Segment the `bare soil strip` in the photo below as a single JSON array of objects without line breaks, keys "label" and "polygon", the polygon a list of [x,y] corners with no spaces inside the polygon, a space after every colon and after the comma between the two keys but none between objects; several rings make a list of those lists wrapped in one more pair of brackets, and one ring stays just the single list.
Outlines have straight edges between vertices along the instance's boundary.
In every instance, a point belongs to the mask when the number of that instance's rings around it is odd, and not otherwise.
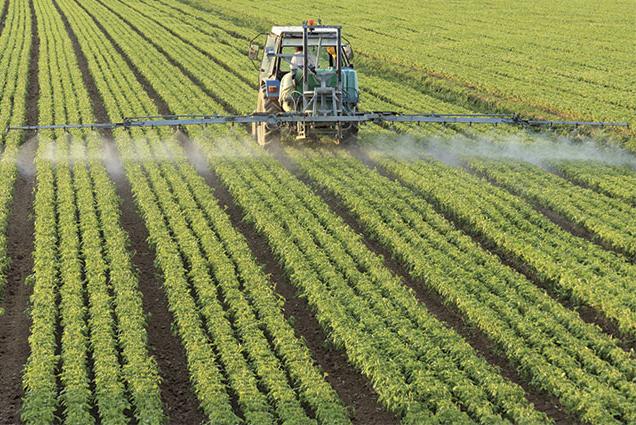
[{"label": "bare soil strip", "polygon": [[[115,182],[118,195],[122,200],[121,209],[121,224],[130,239],[130,250],[133,263],[138,272],[139,288],[142,294],[144,309],[148,315],[148,323],[147,328],[150,353],[156,359],[162,380],[160,388],[162,400],[170,423],[179,424],[196,424],[204,422],[205,418],[190,384],[184,350],[178,338],[172,331],[173,316],[169,311],[166,297],[162,287],[162,280],[154,265],[154,254],[147,243],[148,234],[142,219],[136,209],[130,186],[125,176],[121,162],[117,160],[118,168],[113,164],[107,167],[111,179]],[[86,58],[80,48],[77,38],[63,13],[55,3],[64,21],[67,32],[72,41],[85,84],[91,96],[94,113],[99,120],[108,121],[109,117],[93,77],[90,72]],[[116,153],[117,149],[111,141],[105,141],[109,146],[111,152]],[[166,104],[158,104],[163,113],[169,113]],[[141,73],[129,62],[135,75],[139,78]],[[143,86],[152,88],[148,82],[140,79]],[[128,59],[118,50],[126,60]]]},{"label": "bare soil strip", "polygon": [[310,179],[282,152],[278,150],[274,152],[278,161],[309,187],[328,204],[332,211],[342,218],[354,231],[360,235],[367,248],[377,255],[383,256],[386,267],[401,279],[404,284],[413,290],[418,301],[423,304],[430,313],[464,338],[478,353],[485,360],[499,369],[501,375],[520,386],[524,389],[527,399],[534,404],[535,408],[543,412],[552,418],[557,424],[573,424],[578,422],[576,418],[569,414],[555,397],[532,388],[519,374],[513,365],[499,353],[495,344],[481,331],[465,322],[461,313],[454,306],[446,305],[438,295],[423,284],[411,278],[401,263],[393,257],[389,251],[373,239],[350,211],[343,205],[341,201],[320,187]]},{"label": "bare soil strip", "polygon": [[[233,225],[245,238],[258,263],[262,265],[274,284],[276,292],[284,298],[284,315],[292,324],[297,335],[303,338],[317,363],[327,374],[326,378],[346,405],[353,412],[352,420],[355,424],[386,425],[399,423],[399,419],[382,407],[378,401],[378,397],[369,381],[349,364],[345,353],[331,346],[306,301],[300,298],[298,291],[288,280],[282,268],[276,260],[266,241],[251,224],[244,221],[242,211],[216,175],[210,169],[206,171],[197,166],[199,172],[213,190],[216,197],[229,216]],[[196,149],[191,147],[186,150],[192,163],[200,163],[200,159],[191,157],[196,154]]]},{"label": "bare soil strip", "polygon": [[5,315],[0,317],[0,386],[2,390],[0,394],[0,424],[19,424],[19,412],[23,393],[21,381],[23,368],[30,352],[28,341],[31,321],[28,309],[32,286],[26,282],[33,270],[33,257],[34,213],[33,208],[35,176],[33,161],[37,145],[34,139],[23,146],[19,158],[22,170],[16,180],[14,190],[14,199],[7,229],[7,249],[10,261],[5,292]]},{"label": "bare soil strip", "polygon": [[0,12],[0,33],[3,31],[5,26],[8,9],[10,1],[9,0],[5,0],[4,6],[3,6],[1,11]]},{"label": "bare soil strip", "polygon": [[[27,281],[33,270],[34,222],[34,212],[33,208],[35,180],[34,156],[37,149],[37,141],[33,139],[24,143],[17,157],[18,174],[14,187],[13,197],[7,230],[7,253],[10,259],[3,299],[5,314],[0,317],[0,391],[0,425],[12,425],[20,423],[20,409],[23,392],[22,385],[22,372],[30,352],[28,341],[31,321],[28,309],[32,287]],[[39,85],[38,74],[39,42],[35,12],[32,1],[30,2],[32,43],[29,60],[29,78],[27,84],[26,113],[25,122],[35,124],[38,120],[38,107]],[[3,11],[2,25],[6,17],[7,0]]]}]

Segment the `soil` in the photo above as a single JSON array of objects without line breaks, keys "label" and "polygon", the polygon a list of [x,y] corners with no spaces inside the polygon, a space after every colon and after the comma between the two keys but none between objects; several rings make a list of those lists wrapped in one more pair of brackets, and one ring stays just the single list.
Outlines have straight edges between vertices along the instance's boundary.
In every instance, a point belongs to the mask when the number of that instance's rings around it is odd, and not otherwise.
[{"label": "soil", "polygon": [[0,32],[2,32],[3,31],[5,26],[8,9],[9,3],[9,1],[6,1],[0,12]]},{"label": "soil", "polygon": [[477,352],[484,359],[499,370],[501,375],[524,389],[527,400],[534,404],[535,408],[549,416],[558,424],[573,424],[578,423],[577,419],[565,411],[563,407],[555,397],[537,390],[527,384],[525,379],[518,373],[514,365],[499,353],[494,343],[481,331],[465,322],[460,312],[452,306],[445,304],[440,296],[420,282],[411,278],[406,267],[393,257],[389,251],[373,239],[349,210],[337,198],[320,187],[310,179],[281,151],[274,151],[275,156],[287,169],[314,191],[339,216],[358,234],[362,236],[363,241],[369,250],[383,258],[385,266],[407,286],[413,290],[418,301],[423,304],[432,315],[462,336]]},{"label": "soil", "polygon": [[147,330],[150,353],[156,359],[162,381],[160,387],[162,400],[170,424],[200,424],[206,419],[190,384],[185,352],[178,338],[172,331],[173,317],[168,308],[168,303],[162,285],[162,280],[154,264],[154,253],[147,244],[148,232],[139,213],[136,209],[130,186],[124,175],[118,173],[110,175],[116,184],[118,194],[121,199],[121,224],[129,236],[133,264],[138,272],[139,289],[142,293],[144,310],[148,316]]},{"label": "soil", "polygon": [[[216,197],[229,216],[234,227],[243,234],[254,256],[275,285],[276,292],[284,298],[284,315],[292,324],[297,335],[303,338],[319,366],[327,374],[326,379],[333,387],[352,414],[353,424],[386,425],[399,423],[399,419],[379,404],[377,394],[368,379],[358,372],[347,360],[346,354],[331,345],[306,301],[300,297],[299,292],[289,281],[285,273],[276,260],[264,237],[260,235],[252,225],[244,220],[243,212],[223,185],[217,175],[210,170],[206,171],[197,166],[199,172],[213,190]],[[196,154],[196,149],[190,147],[185,151],[191,156]],[[201,162],[195,158],[190,159],[196,163]]]},{"label": "soil", "polygon": [[7,229],[7,248],[10,261],[4,295],[5,314],[0,317],[0,386],[2,390],[0,394],[0,424],[6,425],[19,423],[19,412],[23,393],[22,386],[22,372],[30,352],[28,341],[30,331],[29,298],[33,288],[27,281],[33,270],[33,257],[34,213],[33,208],[35,180],[33,166],[33,160],[37,143],[33,140],[24,145],[20,153],[19,161],[22,169],[15,182],[13,203]]},{"label": "soil", "polygon": [[[20,423],[19,414],[23,392],[22,385],[22,373],[30,352],[28,341],[31,323],[29,311],[29,301],[32,287],[27,280],[33,271],[34,215],[33,207],[34,199],[35,173],[33,160],[37,149],[37,139],[30,139],[22,145],[17,158],[18,173],[14,186],[13,199],[7,227],[7,253],[10,262],[7,271],[7,279],[0,305],[6,311],[0,318],[0,390],[0,425],[12,425]],[[29,79],[27,85],[26,112],[25,123],[37,123],[38,111],[37,101],[39,94],[38,70],[39,42],[35,11],[31,1],[30,6],[32,26],[31,31],[32,43],[29,61]],[[2,12],[2,26],[6,17],[6,8],[10,2],[5,2],[5,7]]]}]

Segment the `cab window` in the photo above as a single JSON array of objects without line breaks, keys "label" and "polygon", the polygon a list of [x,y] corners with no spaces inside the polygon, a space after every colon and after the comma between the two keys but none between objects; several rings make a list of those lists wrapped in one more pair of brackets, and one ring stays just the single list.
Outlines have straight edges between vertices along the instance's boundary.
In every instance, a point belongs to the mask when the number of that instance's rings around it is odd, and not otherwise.
[{"label": "cab window", "polygon": [[[290,58],[281,58],[280,61],[280,70],[283,74],[290,71],[290,65],[291,56],[290,57]],[[295,53],[295,47],[291,46],[287,46],[282,48],[282,54],[287,55],[292,55]]]}]

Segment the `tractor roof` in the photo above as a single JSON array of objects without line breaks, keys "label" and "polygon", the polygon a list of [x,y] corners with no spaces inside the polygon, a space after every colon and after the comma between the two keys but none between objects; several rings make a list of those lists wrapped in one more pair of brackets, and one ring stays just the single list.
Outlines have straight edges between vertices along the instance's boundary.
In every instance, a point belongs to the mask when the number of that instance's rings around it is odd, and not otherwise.
[{"label": "tractor roof", "polygon": [[[303,31],[303,26],[273,26],[271,32],[276,35],[287,34],[295,34],[302,35]],[[335,27],[331,26],[327,27],[323,27],[317,26],[319,27],[314,27],[311,33],[316,34],[331,34],[335,33]]]}]

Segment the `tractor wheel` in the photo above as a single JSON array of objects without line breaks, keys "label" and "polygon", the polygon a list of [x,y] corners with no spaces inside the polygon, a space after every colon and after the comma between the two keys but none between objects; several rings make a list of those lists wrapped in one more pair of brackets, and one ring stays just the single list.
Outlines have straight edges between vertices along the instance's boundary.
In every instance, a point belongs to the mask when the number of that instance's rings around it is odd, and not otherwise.
[{"label": "tractor wheel", "polygon": [[357,125],[352,125],[352,127],[345,131],[344,130],[343,138],[340,142],[340,143],[345,145],[354,144],[357,140],[358,130],[359,130]]},{"label": "tractor wheel", "polygon": [[[272,128],[266,123],[254,124],[253,133],[255,133],[256,138],[259,145],[264,146],[272,142],[278,141],[280,137],[280,127]],[[259,90],[259,94],[257,108],[258,113],[277,114],[283,112],[276,98],[269,98],[265,97],[263,92]]]}]

